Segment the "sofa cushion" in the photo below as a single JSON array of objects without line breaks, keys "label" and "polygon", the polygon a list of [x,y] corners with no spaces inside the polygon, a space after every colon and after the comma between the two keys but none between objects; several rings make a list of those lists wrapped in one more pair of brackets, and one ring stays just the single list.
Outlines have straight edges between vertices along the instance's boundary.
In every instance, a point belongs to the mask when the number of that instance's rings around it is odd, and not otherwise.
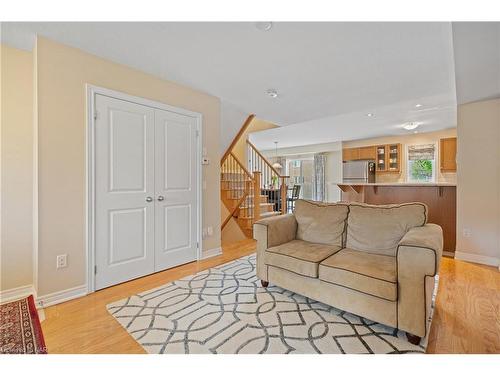
[{"label": "sofa cushion", "polygon": [[391,256],[374,254],[354,250],[346,248],[325,259],[319,266],[319,278],[323,281],[338,285],[364,293],[391,301],[397,301],[397,287],[396,258]]},{"label": "sofa cushion", "polygon": [[302,200],[298,200],[295,204],[294,214],[298,225],[297,230],[296,239],[316,243],[338,246],[343,246],[343,235],[345,231],[348,212],[348,206],[345,204],[331,204]]},{"label": "sofa cushion", "polygon": [[388,205],[380,205],[350,204],[347,229],[347,234],[346,247],[356,250],[379,254],[395,256],[397,248],[399,242],[409,229],[419,226],[423,226],[427,220],[427,206],[422,203],[404,203],[406,204]]},{"label": "sofa cushion", "polygon": [[265,253],[264,261],[266,265],[273,266],[285,269],[301,275],[316,278],[318,277],[318,267],[319,263],[341,249],[341,246],[335,246],[322,244],[312,243],[300,240],[294,240],[287,243],[274,247],[268,248]]}]

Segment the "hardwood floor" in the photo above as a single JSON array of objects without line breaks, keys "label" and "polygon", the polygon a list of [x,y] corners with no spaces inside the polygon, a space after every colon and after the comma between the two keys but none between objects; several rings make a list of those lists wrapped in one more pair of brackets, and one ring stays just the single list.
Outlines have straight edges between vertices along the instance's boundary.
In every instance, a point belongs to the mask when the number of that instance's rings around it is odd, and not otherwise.
[{"label": "hardwood floor", "polygon": [[[134,340],[127,333],[106,310],[107,304],[140,292],[157,287],[169,282],[255,252],[255,243],[252,239],[225,246],[222,255],[178,267],[105,289],[81,298],[44,309],[46,318],[42,323],[42,327],[49,353],[144,353],[142,347]],[[428,353],[500,353],[500,272],[494,268],[443,258],[441,265],[440,282],[436,309],[429,339]]]}]

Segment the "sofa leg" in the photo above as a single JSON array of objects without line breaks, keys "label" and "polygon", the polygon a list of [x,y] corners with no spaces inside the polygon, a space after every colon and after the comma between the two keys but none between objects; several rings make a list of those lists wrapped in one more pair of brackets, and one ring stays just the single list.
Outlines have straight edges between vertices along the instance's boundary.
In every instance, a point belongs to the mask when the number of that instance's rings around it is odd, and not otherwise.
[{"label": "sofa leg", "polygon": [[268,281],[261,280],[261,284],[263,288],[264,286],[264,288],[268,287],[269,283]]},{"label": "sofa leg", "polygon": [[421,337],[408,333],[406,333],[407,339],[410,343],[414,345],[418,345],[420,343]]}]

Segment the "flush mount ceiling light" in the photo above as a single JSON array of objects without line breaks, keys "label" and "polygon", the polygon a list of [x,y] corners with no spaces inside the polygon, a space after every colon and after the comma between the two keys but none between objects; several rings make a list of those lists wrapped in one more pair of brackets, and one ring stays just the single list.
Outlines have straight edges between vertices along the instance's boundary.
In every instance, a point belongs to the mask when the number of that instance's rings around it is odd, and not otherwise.
[{"label": "flush mount ceiling light", "polygon": [[415,107],[418,108],[422,107],[424,105],[420,104],[416,104]]},{"label": "flush mount ceiling light", "polygon": [[267,95],[272,98],[277,98],[278,96],[278,92],[274,89],[268,89],[266,92]]},{"label": "flush mount ceiling light", "polygon": [[419,125],[418,123],[414,122],[409,122],[403,125],[404,130],[405,129],[408,130],[412,130],[416,129]]},{"label": "flush mount ceiling light", "polygon": [[268,31],[272,28],[273,24],[272,22],[256,22],[255,25],[256,28],[261,31]]},{"label": "flush mount ceiling light", "polygon": [[375,115],[372,113],[367,113],[366,116],[368,117],[372,117]]}]

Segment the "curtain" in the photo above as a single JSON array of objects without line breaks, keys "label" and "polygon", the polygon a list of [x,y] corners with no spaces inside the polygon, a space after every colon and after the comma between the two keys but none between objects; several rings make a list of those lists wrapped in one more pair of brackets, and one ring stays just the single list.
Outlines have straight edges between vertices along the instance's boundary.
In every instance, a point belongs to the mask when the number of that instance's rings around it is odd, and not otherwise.
[{"label": "curtain", "polygon": [[313,199],[316,201],[325,201],[326,199],[325,193],[326,189],[325,184],[325,173],[326,155],[321,153],[314,155],[314,162],[313,167],[314,165],[313,184]]},{"label": "curtain", "polygon": [[422,144],[420,145],[416,145],[408,146],[408,160],[434,160],[435,156],[435,145],[433,144]]}]

